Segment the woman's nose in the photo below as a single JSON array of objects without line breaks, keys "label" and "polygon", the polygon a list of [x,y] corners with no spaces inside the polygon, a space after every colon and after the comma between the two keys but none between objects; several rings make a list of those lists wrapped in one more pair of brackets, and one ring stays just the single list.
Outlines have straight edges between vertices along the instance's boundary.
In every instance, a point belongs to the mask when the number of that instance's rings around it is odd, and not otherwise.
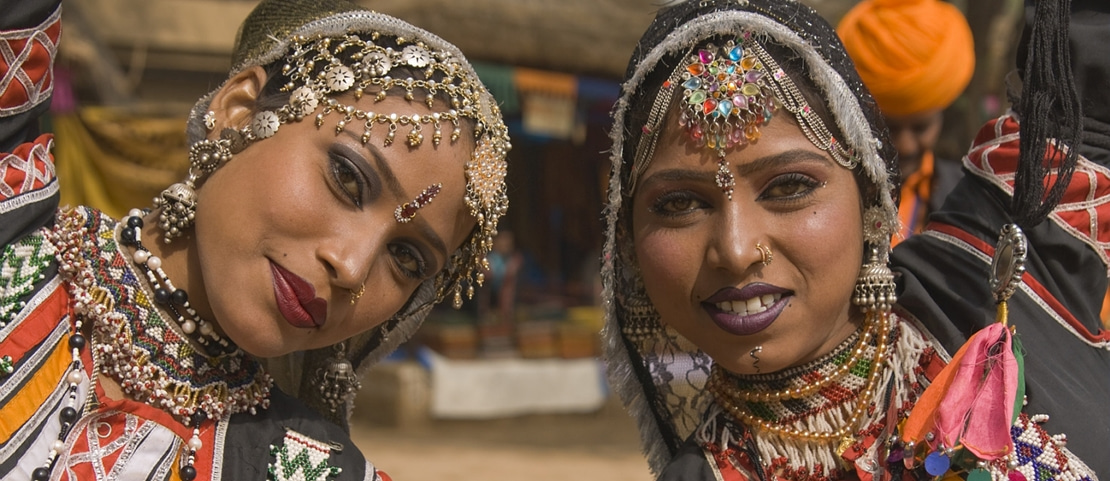
[{"label": "woman's nose", "polygon": [[317,249],[317,258],[324,263],[334,284],[347,289],[359,289],[368,277],[378,253],[386,249],[384,233],[376,229],[345,229],[323,239]]},{"label": "woman's nose", "polygon": [[760,235],[763,230],[751,216],[744,218],[737,206],[727,206],[722,210],[720,220],[711,227],[711,239],[708,245],[706,260],[711,267],[736,274],[741,274],[757,264],[764,264],[769,260],[768,256],[770,252],[766,236]]}]

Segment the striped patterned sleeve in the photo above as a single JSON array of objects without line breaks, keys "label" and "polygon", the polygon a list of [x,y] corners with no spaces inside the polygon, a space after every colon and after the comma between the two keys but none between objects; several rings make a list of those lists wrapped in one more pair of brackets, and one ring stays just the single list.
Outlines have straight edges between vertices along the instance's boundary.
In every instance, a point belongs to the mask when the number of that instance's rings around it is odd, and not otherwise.
[{"label": "striped patterned sleeve", "polygon": [[54,86],[53,67],[61,31],[60,0],[16,0],[5,3],[4,12],[0,17],[0,246],[8,245],[49,222],[58,203],[58,187],[51,150],[54,136],[40,131],[40,120],[49,109]]}]

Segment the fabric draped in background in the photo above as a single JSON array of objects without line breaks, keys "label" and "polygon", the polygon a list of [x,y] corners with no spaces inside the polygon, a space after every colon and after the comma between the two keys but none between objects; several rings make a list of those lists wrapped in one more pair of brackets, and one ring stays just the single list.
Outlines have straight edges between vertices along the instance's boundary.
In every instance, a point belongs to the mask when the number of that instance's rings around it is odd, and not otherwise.
[{"label": "fabric draped in background", "polygon": [[151,205],[151,199],[167,186],[184,178],[188,165],[184,126],[186,109],[182,108],[179,113],[168,113],[170,109],[126,109],[106,107],[82,107],[73,112],[54,115],[53,125],[56,135],[55,156],[58,175],[66,180],[61,185],[61,205],[92,205],[117,219],[133,208]]}]

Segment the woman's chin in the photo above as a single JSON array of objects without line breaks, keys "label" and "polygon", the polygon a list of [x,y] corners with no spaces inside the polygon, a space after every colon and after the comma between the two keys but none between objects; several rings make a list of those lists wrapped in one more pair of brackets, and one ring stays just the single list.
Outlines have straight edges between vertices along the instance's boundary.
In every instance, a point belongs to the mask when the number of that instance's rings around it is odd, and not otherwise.
[{"label": "woman's chin", "polygon": [[228,336],[242,351],[256,358],[268,358],[279,357],[284,355],[305,348],[298,346],[294,346],[285,339],[280,336],[266,336],[252,335],[239,336],[229,333]]}]

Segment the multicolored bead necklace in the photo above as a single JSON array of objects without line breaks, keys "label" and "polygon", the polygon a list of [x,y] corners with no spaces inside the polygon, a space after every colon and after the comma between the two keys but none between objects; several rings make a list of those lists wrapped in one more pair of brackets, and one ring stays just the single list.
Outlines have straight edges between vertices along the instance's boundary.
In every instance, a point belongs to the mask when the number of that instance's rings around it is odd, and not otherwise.
[{"label": "multicolored bead necklace", "polygon": [[[760,402],[779,401],[789,399],[798,399],[815,393],[829,385],[841,379],[856,367],[871,345],[871,341],[879,326],[869,318],[865,321],[861,331],[858,331],[845,341],[844,346],[854,342],[855,347],[848,351],[839,351],[836,361],[846,357],[843,362],[835,362],[836,366],[831,372],[825,373],[818,371],[806,376],[802,386],[793,388],[789,387],[779,390],[745,389],[741,387],[729,390],[734,400]],[[716,382],[728,385],[727,375],[721,368],[712,370],[711,379]]]},{"label": "multicolored bead necklace", "polygon": [[[851,361],[852,369],[837,369],[833,372],[839,374],[840,379],[829,376],[821,376],[826,379],[840,381],[849,374],[859,377],[866,377],[866,382],[857,390],[844,385],[839,388],[846,393],[843,399],[833,400],[834,404],[856,400],[856,404],[851,413],[850,417],[832,431],[805,430],[787,425],[786,421],[797,416],[772,421],[780,410],[767,406],[769,401],[795,400],[814,394],[807,389],[793,389],[761,395],[745,392],[736,386],[736,381],[729,382],[728,377],[718,365],[714,365],[707,388],[726,411],[746,425],[784,437],[798,439],[804,442],[845,442],[859,427],[860,421],[870,405],[880,379],[885,369],[891,327],[887,314],[869,315],[878,319],[869,319],[866,323],[877,325],[876,345],[864,346],[873,352],[867,365],[859,364],[857,359]],[[845,354],[850,344],[835,354]],[[784,407],[781,412],[792,412]],[[754,401],[754,399],[766,399],[766,401]],[[817,404],[827,404],[827,400]]]},{"label": "multicolored bead necklace", "polygon": [[[32,471],[32,481],[47,481],[52,470],[60,454],[65,448],[65,441],[70,431],[85,409],[88,399],[82,404],[78,399],[78,390],[85,377],[81,356],[81,352],[88,343],[82,332],[83,323],[80,317],[75,317],[73,332],[68,339],[67,343],[71,353],[71,362],[65,376],[66,390],[66,404],[59,412],[59,420],[61,427],[57,438],[52,445],[46,460],[43,465]],[[48,230],[45,235],[37,233],[26,237],[37,246],[46,247],[45,251],[54,254],[52,239],[48,237],[50,234]],[[24,240],[19,244],[23,244],[28,241]]]},{"label": "multicolored bead necklace", "polygon": [[227,338],[219,335],[210,323],[200,317],[190,304],[185,290],[176,287],[163,270],[161,258],[153,255],[141,243],[141,230],[143,226],[142,212],[134,208],[123,221],[124,227],[120,233],[120,243],[134,247],[135,251],[132,256],[134,263],[146,276],[153,289],[155,302],[171,312],[176,317],[177,327],[209,357],[233,354],[239,349]]},{"label": "multicolored bead necklace", "polygon": [[[196,350],[179,327],[152,303],[153,298],[119,248],[118,239],[123,239],[126,231],[137,232],[136,222],[122,225],[94,210],[83,207],[59,212],[55,229],[47,235],[55,248],[60,272],[73,299],[76,331],[69,343],[85,344],[80,328],[84,321],[91,321],[92,333],[93,372],[110,376],[130,398],[168,412],[194,431],[185,444],[180,475],[186,481],[191,481],[197,475],[193,464],[196,452],[203,447],[199,433],[199,426],[208,419],[218,420],[236,413],[268,408],[272,380],[259,363],[235,348],[223,356],[212,357]],[[80,381],[79,347],[74,347],[74,366],[68,375]],[[77,419],[76,411],[62,410],[62,440],[67,433],[67,416]],[[59,450],[55,448],[42,472],[47,477]],[[172,284],[166,278],[150,284],[169,289]],[[76,386],[70,378],[72,394],[76,392]]]}]

